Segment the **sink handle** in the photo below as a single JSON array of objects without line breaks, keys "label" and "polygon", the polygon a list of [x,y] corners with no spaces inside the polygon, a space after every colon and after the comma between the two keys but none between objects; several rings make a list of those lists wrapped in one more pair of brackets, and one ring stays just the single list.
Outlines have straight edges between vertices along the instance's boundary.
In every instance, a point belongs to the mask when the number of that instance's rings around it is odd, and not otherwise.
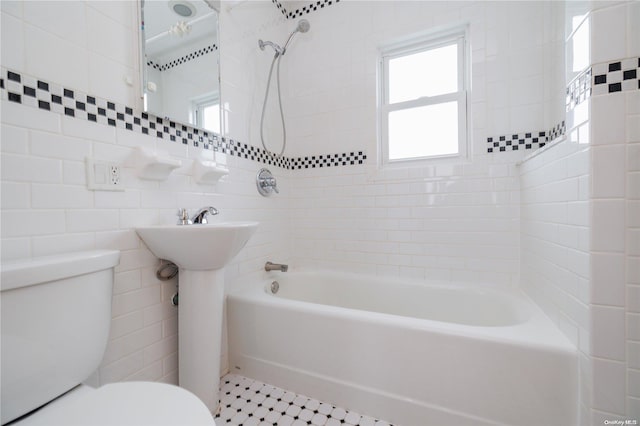
[{"label": "sink handle", "polygon": [[188,211],[186,208],[179,208],[177,214],[178,218],[177,225],[189,225],[193,224],[193,223],[189,216]]}]

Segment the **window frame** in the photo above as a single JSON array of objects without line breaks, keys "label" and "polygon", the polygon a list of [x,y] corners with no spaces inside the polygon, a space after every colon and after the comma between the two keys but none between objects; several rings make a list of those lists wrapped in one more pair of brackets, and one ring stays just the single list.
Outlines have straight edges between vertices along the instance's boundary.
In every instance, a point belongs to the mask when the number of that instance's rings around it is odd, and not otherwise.
[{"label": "window frame", "polygon": [[[379,51],[378,117],[379,137],[378,149],[381,166],[408,166],[416,164],[455,159],[468,159],[470,154],[468,127],[469,117],[468,105],[469,81],[469,68],[470,62],[467,43],[468,37],[468,26],[460,26],[448,30],[419,36],[381,47]],[[458,106],[458,153],[394,159],[389,159],[389,114],[396,111],[444,103],[456,101]],[[393,59],[442,47],[448,46],[457,43],[458,59],[457,69],[458,79],[458,91],[436,96],[425,96],[410,100],[393,103],[389,103],[389,61]]]},{"label": "window frame", "polygon": [[[220,102],[220,97],[218,93],[211,93],[211,94],[200,96],[192,99],[191,104],[192,107],[191,112],[193,119],[194,126],[203,129],[210,131],[214,133],[221,133],[221,128],[217,131],[212,130],[204,128],[204,118],[203,113],[205,108],[214,105],[218,105],[219,111],[221,107]],[[220,119],[220,127],[222,127],[222,123]]]}]

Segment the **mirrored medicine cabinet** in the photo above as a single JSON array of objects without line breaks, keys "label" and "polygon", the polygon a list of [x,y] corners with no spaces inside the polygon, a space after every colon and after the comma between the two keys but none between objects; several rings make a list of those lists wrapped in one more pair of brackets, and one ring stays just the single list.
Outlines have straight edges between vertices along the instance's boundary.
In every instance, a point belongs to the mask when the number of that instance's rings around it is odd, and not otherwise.
[{"label": "mirrored medicine cabinet", "polygon": [[157,116],[169,119],[220,134],[220,103],[218,13],[216,9],[216,2],[209,0],[138,0],[138,16],[140,21],[139,46],[140,50],[142,91],[144,111]]}]

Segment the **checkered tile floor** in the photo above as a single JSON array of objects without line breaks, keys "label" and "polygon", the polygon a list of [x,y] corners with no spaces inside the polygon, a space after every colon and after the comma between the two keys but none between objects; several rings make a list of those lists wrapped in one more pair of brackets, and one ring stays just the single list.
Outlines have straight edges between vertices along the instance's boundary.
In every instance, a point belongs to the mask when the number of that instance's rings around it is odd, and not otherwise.
[{"label": "checkered tile floor", "polygon": [[217,426],[231,425],[236,426],[305,426],[309,425],[322,426],[394,426],[390,423],[338,407],[251,379],[239,375],[229,374],[222,378],[221,385],[221,411],[215,418]]}]

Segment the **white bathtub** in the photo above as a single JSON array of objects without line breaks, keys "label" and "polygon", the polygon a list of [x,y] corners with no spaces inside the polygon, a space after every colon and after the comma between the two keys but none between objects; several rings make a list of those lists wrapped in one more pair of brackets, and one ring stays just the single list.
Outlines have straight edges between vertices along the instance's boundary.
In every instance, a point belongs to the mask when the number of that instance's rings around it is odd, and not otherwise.
[{"label": "white bathtub", "polygon": [[413,284],[386,278],[319,272],[296,272],[272,275],[280,286],[275,295],[270,292],[271,280],[229,295],[227,301],[230,367],[231,371],[403,426],[508,424],[513,425],[575,425],[577,409],[577,353],[575,348],[531,301],[520,293],[466,286]]}]

